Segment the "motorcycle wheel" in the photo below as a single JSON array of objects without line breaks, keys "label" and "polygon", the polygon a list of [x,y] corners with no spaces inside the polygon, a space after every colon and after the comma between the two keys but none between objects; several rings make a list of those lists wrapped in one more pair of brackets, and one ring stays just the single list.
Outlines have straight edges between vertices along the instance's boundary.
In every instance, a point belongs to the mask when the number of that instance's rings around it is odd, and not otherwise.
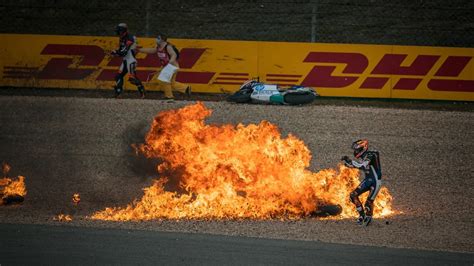
[{"label": "motorcycle wheel", "polygon": [[316,217],[323,217],[334,216],[339,215],[342,211],[342,206],[338,204],[334,205],[326,205],[318,206],[318,207],[312,214],[311,212],[311,216]]},{"label": "motorcycle wheel", "polygon": [[292,105],[296,105],[307,104],[312,102],[315,100],[316,96],[312,93],[304,92],[306,93],[288,93],[284,95],[284,102],[287,104]]}]

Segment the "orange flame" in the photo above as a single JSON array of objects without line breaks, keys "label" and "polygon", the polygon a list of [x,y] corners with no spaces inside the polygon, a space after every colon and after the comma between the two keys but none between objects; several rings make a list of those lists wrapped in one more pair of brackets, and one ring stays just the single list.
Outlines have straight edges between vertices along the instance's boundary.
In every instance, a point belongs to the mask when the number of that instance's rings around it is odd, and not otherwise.
[{"label": "orange flame", "polygon": [[57,216],[53,218],[53,220],[63,222],[71,222],[73,220],[71,215],[62,214],[58,214]]},{"label": "orange flame", "polygon": [[1,190],[0,194],[3,194],[3,197],[12,196],[12,195],[25,196],[27,192],[26,187],[24,181],[25,177],[19,175],[17,180],[9,179],[11,178],[6,178],[0,179],[0,185],[5,184],[5,187]]},{"label": "orange flame", "polygon": [[2,170],[4,177],[5,178],[0,178],[0,200],[1,198],[0,204],[5,199],[12,196],[16,197],[17,196],[24,197],[27,193],[26,187],[24,182],[25,178],[24,176],[18,176],[18,178],[17,179],[13,179],[8,177],[7,176],[11,168],[7,163],[3,162],[2,165]]},{"label": "orange flame", "polygon": [[[310,151],[301,140],[290,134],[286,138],[282,138],[277,127],[265,120],[258,124],[242,125],[206,125],[204,119],[212,114],[201,102],[180,109],[162,112],[156,116],[146,138],[146,143],[139,146],[137,150],[149,158],[159,158],[164,161],[156,167],[162,177],[151,186],[144,189],[144,195],[140,201],[136,201],[124,208],[107,208],[92,215],[92,219],[113,220],[148,220],[164,218],[179,219],[229,219],[242,218],[265,219],[277,218],[284,219],[297,219],[311,214],[319,205],[339,204],[344,208],[338,219],[356,216],[355,208],[349,200],[349,194],[359,183],[359,171],[339,165],[338,170],[327,169],[314,173],[308,170],[311,158]],[[385,216],[392,214],[391,197],[386,188],[382,189],[375,202],[375,217]],[[164,189],[176,180],[179,180],[180,190],[171,191]]]},{"label": "orange flame", "polygon": [[72,201],[75,205],[79,204],[81,199],[80,200],[80,195],[79,193],[75,193],[74,195],[73,193]]}]

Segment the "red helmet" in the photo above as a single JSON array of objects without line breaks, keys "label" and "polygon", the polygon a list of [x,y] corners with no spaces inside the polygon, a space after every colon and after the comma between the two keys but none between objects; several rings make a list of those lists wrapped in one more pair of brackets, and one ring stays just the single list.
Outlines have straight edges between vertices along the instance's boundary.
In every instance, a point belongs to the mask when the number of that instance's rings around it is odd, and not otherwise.
[{"label": "red helmet", "polygon": [[368,149],[368,140],[364,139],[360,139],[362,140],[358,140],[352,143],[352,149],[354,150],[354,154],[355,158],[360,158]]}]

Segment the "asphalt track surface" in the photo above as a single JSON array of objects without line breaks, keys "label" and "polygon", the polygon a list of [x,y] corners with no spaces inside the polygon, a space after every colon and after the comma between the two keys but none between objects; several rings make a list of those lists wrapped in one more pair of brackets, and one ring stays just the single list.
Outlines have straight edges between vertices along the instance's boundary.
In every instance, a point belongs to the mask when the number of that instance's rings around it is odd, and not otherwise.
[{"label": "asphalt track surface", "polygon": [[213,235],[133,230],[85,228],[66,226],[24,225],[0,224],[0,265],[36,264],[47,265],[132,264],[137,265],[282,265],[326,265],[330,264],[347,265],[472,265],[474,261],[474,254],[387,248],[383,247],[371,247],[342,244],[332,244],[314,241],[299,241]]}]

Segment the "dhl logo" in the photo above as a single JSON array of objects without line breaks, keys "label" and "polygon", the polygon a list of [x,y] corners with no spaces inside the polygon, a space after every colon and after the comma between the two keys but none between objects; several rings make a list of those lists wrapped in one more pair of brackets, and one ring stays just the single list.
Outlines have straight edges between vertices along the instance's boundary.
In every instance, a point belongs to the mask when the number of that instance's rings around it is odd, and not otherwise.
[{"label": "dhl logo", "polygon": [[[437,55],[417,55],[416,58],[410,66],[401,66],[408,54],[385,54],[370,72],[370,75],[396,75],[411,76],[413,77],[400,78],[393,87],[394,90],[415,90],[423,79],[429,72],[437,62],[441,56]],[[451,91],[474,92],[474,80],[463,80],[451,79],[454,77],[458,77],[472,58],[471,56],[448,56],[436,72],[433,78],[428,83],[428,88],[437,91]],[[345,74],[363,74],[368,68],[369,62],[366,56],[360,53],[346,53],[310,52],[304,60],[304,62],[319,63],[342,63],[347,65],[342,72]],[[355,76],[332,76],[336,66],[314,66],[313,68],[303,81],[301,85],[337,88],[346,87],[354,83],[359,77]],[[376,77],[368,76],[360,85],[359,89],[382,89],[389,80],[389,77]]]},{"label": "dhl logo", "polygon": [[[300,63],[314,65],[306,75],[272,73],[265,73],[266,81],[283,85],[291,85],[295,84],[319,88],[344,88],[352,85],[361,78],[359,89],[382,89],[389,81],[392,75],[401,76],[392,87],[393,90],[415,90],[424,79],[428,78],[427,87],[434,91],[463,92],[474,92],[474,80],[458,78],[471,60],[473,56],[447,56],[418,54],[410,65],[402,65],[408,54],[399,54],[385,53],[373,67],[369,67],[369,58],[362,53],[309,51],[305,58]],[[99,81],[112,81],[121,62],[121,58],[107,58],[104,49],[96,45],[56,44],[47,44],[41,52],[42,56],[52,56],[42,68],[4,66],[4,78],[27,79],[31,78],[47,80],[76,80],[93,79]],[[192,71],[193,67],[197,64],[207,48],[182,48],[180,54],[180,63],[181,69],[177,77],[177,81],[193,84],[208,84],[237,85],[250,78],[250,73],[239,73],[203,71]],[[157,55],[148,55],[138,60],[138,75],[143,81],[154,73],[160,65]],[[345,65],[341,75],[335,75],[336,66],[341,64]],[[434,71],[434,75],[427,76],[440,60],[444,60]]]},{"label": "dhl logo", "polygon": [[[4,77],[9,78],[33,78],[51,80],[83,80],[95,76],[95,80],[102,81],[113,81],[118,69],[123,59],[117,57],[113,58],[106,63],[105,67],[98,67],[106,57],[105,51],[101,47],[94,45],[51,44],[49,44],[42,50],[41,55],[63,55],[69,57],[61,58],[51,58],[42,69],[37,68],[5,67]],[[181,55],[180,65],[185,71],[179,71],[179,79],[184,82],[207,84],[215,74],[211,72],[200,72],[186,71],[187,69],[191,69],[200,58],[205,49],[183,48],[180,53]],[[140,68],[149,67],[157,68],[161,66],[157,55],[153,54],[137,60],[140,67],[138,73],[139,78],[145,79],[157,70],[144,70]],[[78,62],[70,56],[77,56],[83,58]],[[98,71],[98,75],[93,75]]]}]

